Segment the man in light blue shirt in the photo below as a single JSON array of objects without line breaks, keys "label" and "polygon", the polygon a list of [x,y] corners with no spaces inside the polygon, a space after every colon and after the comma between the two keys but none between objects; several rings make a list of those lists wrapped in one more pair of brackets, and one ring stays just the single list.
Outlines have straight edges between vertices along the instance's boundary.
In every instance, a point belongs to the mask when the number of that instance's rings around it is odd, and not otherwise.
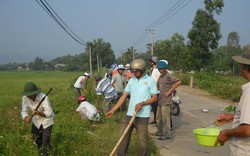
[{"label": "man in light blue shirt", "polygon": [[144,60],[140,59],[135,59],[131,64],[133,73],[135,76],[129,80],[129,81],[122,96],[117,103],[107,114],[110,118],[114,113],[123,103],[126,99],[129,94],[130,96],[130,100],[127,113],[125,120],[122,125],[120,132],[120,136],[128,125],[134,113],[138,112],[135,119],[121,143],[117,149],[117,155],[122,156],[126,155],[130,140],[131,135],[134,128],[136,128],[140,143],[141,146],[140,151],[140,155],[143,156],[147,155],[148,147],[148,126],[150,114],[151,106],[149,106],[157,100],[157,88],[154,79],[145,74],[146,64]]}]

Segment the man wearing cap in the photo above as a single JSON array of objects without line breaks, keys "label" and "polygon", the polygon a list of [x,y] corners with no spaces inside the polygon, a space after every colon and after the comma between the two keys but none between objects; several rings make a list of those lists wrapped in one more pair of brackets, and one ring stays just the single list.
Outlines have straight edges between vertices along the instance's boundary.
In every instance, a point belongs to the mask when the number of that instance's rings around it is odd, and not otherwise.
[{"label": "man wearing cap", "polygon": [[157,113],[157,133],[154,135],[159,136],[161,136],[157,139],[162,140],[171,139],[172,137],[171,126],[171,122],[170,105],[172,102],[172,93],[179,85],[180,87],[181,82],[179,79],[167,72],[168,65],[167,62],[163,60],[162,60],[157,63],[157,67],[156,67],[160,73],[160,76],[158,81],[159,95]]},{"label": "man wearing cap", "polygon": [[91,121],[100,121],[100,115],[98,111],[95,106],[88,102],[85,96],[81,96],[78,98],[78,102],[79,106],[76,110],[80,115],[82,119],[87,119]]},{"label": "man wearing cap", "polygon": [[[128,108],[125,119],[122,124],[120,131],[120,136],[122,136],[122,132],[124,135],[124,137],[117,149],[117,156],[126,156],[127,152],[131,139],[133,129],[136,129],[137,133],[140,143],[140,150],[137,155],[144,156],[148,155],[148,125],[150,116],[151,104],[157,101],[157,89],[156,84],[153,79],[146,74],[146,62],[142,59],[135,59],[131,64],[132,70],[135,76],[131,78],[126,86],[122,96],[117,103],[106,115],[112,117],[116,110],[120,108],[128,96],[129,94],[131,97],[129,103]],[[130,127],[126,134],[124,134],[124,130],[129,126],[130,121],[136,113],[136,117]]]},{"label": "man wearing cap", "polygon": [[124,75],[123,73],[126,83],[127,84],[129,80],[133,77],[134,77],[134,75],[131,70],[131,65],[130,64],[126,64],[125,67]]},{"label": "man wearing cap", "polygon": [[95,73],[94,76],[95,81],[96,79],[96,93],[98,96],[98,98],[96,104],[98,107],[99,105],[102,94],[104,94],[104,98],[102,102],[102,110],[105,114],[106,113],[111,109],[112,105],[112,103],[116,103],[118,97],[115,89],[111,84],[109,79],[107,78],[102,78],[100,74],[99,73]]},{"label": "man wearing cap", "polygon": [[[22,101],[22,109],[21,114],[22,118],[26,123],[30,123],[31,117],[33,115],[34,115],[32,119],[32,133],[33,143],[35,143],[38,147],[38,149],[41,149],[42,155],[49,155],[50,145],[50,139],[52,130],[52,126],[54,123],[54,113],[48,98],[46,95],[46,97],[36,112],[35,110],[37,106],[45,95],[45,94],[41,93],[41,89],[36,86],[33,82],[29,82],[25,84],[24,89],[22,93],[23,96]],[[31,116],[27,113],[31,110],[32,111],[32,115]]]},{"label": "man wearing cap", "polygon": [[[118,65],[118,67],[116,69],[118,70],[118,74],[117,74],[112,77],[111,84],[114,86],[118,96],[118,101],[119,99],[122,95],[124,90],[124,88],[126,85],[125,78],[123,77],[123,73],[125,69],[123,65]],[[120,110],[121,112],[126,111],[126,102],[124,102],[122,106],[121,108],[120,106]]]},{"label": "man wearing cap", "polygon": [[85,72],[83,76],[79,76],[74,85],[74,92],[77,99],[78,99],[79,96],[81,96],[81,90],[83,90],[85,86],[88,79],[89,77],[90,79],[90,73]]},{"label": "man wearing cap", "polygon": [[231,129],[225,129],[221,131],[219,135],[215,144],[216,146],[219,142],[223,145],[226,141],[229,141],[231,152],[231,156],[243,156],[249,155],[250,151],[250,44],[249,44],[244,47],[243,54],[240,56],[232,56],[233,60],[234,60],[240,64],[240,68],[242,76],[248,81],[247,83],[242,86],[242,95],[238,104],[236,108],[235,114],[223,114],[218,117],[216,120],[222,124],[226,123],[229,121],[233,121]]}]

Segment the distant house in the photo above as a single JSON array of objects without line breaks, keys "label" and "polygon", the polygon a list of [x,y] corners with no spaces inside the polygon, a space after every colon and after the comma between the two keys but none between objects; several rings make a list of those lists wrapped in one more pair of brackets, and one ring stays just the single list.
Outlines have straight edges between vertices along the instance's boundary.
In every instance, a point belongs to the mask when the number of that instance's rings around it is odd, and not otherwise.
[{"label": "distant house", "polygon": [[16,69],[19,71],[23,71],[26,70],[22,67],[20,66]]},{"label": "distant house", "polygon": [[20,71],[28,71],[29,69],[29,67],[25,65],[21,65],[17,67],[17,70]]},{"label": "distant house", "polygon": [[59,63],[55,65],[55,69],[58,70],[63,70],[66,65],[67,64],[59,64]]}]

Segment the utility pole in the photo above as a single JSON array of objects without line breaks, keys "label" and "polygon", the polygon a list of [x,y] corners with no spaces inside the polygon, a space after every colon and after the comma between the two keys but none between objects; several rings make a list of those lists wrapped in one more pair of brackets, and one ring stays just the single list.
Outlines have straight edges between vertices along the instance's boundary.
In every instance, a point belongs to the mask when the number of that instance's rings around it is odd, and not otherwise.
[{"label": "utility pole", "polygon": [[97,54],[97,67],[99,73],[99,61],[98,52]]},{"label": "utility pole", "polygon": [[153,55],[154,39],[154,29],[145,29],[151,33],[151,55]]},{"label": "utility pole", "polygon": [[135,58],[135,53],[133,48],[132,46],[132,51],[133,61]]},{"label": "utility pole", "polygon": [[89,57],[90,71],[91,76],[92,74],[92,61],[91,58],[92,60],[91,51],[91,47],[89,45]]},{"label": "utility pole", "polygon": [[123,59],[124,63],[125,64],[126,64],[125,57],[125,53],[123,53],[123,57],[124,61]]}]

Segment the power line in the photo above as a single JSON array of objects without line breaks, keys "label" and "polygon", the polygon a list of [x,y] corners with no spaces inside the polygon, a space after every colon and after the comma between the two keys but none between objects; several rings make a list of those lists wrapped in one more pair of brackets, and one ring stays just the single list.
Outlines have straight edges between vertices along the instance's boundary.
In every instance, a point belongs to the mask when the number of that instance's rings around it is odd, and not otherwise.
[{"label": "power line", "polygon": [[86,45],[86,42],[84,41],[75,34],[67,25],[60,17],[53,9],[46,1],[47,0],[44,0],[44,2],[41,0],[40,1],[40,2],[37,0],[35,1],[44,9],[46,13],[48,13],[51,18],[67,33],[70,37],[80,44],[84,46]]},{"label": "power line", "polygon": [[[156,27],[163,23],[167,20],[169,19],[176,14],[182,9],[189,3],[193,0],[190,0],[182,6],[176,11],[175,11],[177,8],[169,13],[163,20],[154,26],[155,27]],[[179,4],[178,6],[180,6]]]},{"label": "power line", "polygon": [[[179,0],[169,9],[165,12],[165,13],[152,23],[145,28],[154,28],[160,25],[169,19],[176,14],[182,9],[189,3],[193,0],[189,0],[187,3],[183,4],[186,0]],[[133,45],[134,47],[141,42],[146,38],[148,34],[146,30],[143,30],[140,36]]]},{"label": "power line", "polygon": [[142,41],[146,38],[148,34],[146,30],[143,30],[141,34],[137,40],[133,45],[133,47],[140,43]]},{"label": "power line", "polygon": [[[154,22],[147,26],[147,28],[153,28],[154,26],[155,25],[156,25],[162,21],[164,19],[173,11],[186,0],[178,0],[171,8],[166,11],[168,12],[166,12],[156,20]],[[181,2],[180,4],[178,3]]]}]

